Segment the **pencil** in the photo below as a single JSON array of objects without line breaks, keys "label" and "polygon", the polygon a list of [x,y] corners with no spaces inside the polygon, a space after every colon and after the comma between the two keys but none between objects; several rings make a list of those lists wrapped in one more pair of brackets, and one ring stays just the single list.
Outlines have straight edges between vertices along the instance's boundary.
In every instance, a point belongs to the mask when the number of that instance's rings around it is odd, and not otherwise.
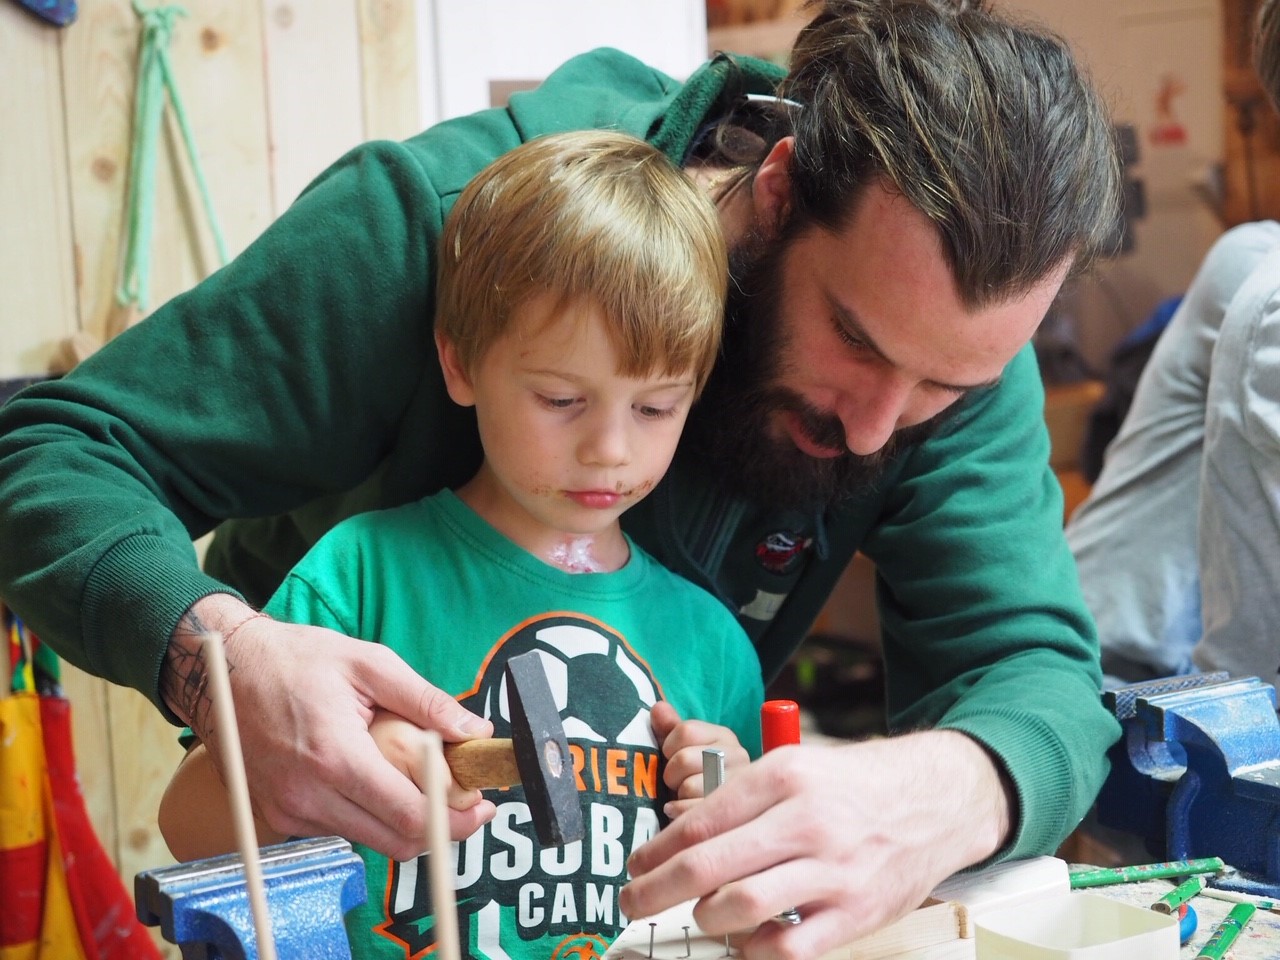
[{"label": "pencil", "polygon": [[1198,895],[1221,901],[1237,903],[1251,903],[1260,910],[1280,913],[1280,901],[1232,891],[1223,890],[1216,888],[1206,888]]},{"label": "pencil", "polygon": [[1078,871],[1069,874],[1070,888],[1076,889],[1187,875],[1214,873],[1223,870],[1224,860],[1214,857],[1102,869]]},{"label": "pencil", "polygon": [[1236,905],[1218,927],[1197,956],[1197,960],[1221,960],[1250,919],[1256,911],[1256,907],[1250,903],[1242,903]]},{"label": "pencil", "polygon": [[1198,894],[1204,889],[1206,882],[1203,876],[1194,876],[1173,889],[1151,905],[1151,909],[1159,913],[1172,914],[1176,912],[1181,905]]}]

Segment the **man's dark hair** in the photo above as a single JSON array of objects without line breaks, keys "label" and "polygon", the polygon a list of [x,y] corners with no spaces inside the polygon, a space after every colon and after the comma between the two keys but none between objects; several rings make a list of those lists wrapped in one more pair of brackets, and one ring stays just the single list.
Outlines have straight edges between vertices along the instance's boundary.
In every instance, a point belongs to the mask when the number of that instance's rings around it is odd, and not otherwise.
[{"label": "man's dark hair", "polygon": [[743,123],[732,113],[708,140],[710,161],[756,167],[771,144],[790,133],[796,138],[791,170],[794,226],[839,230],[852,215],[864,188],[875,182],[901,193],[937,225],[962,299],[973,308],[1020,295],[1070,258],[1079,273],[1098,257],[1115,252],[1121,235],[1121,172],[1112,127],[1104,107],[1063,40],[1043,30],[1022,25],[965,0],[809,0],[816,16],[798,35],[779,95],[795,105],[779,101],[768,122]]},{"label": "man's dark hair", "polygon": [[1110,121],[1098,96],[1082,75],[1065,41],[969,5],[928,0],[826,0],[796,40],[781,95],[804,105],[793,113],[795,147],[792,168],[793,216],[836,230],[850,217],[863,188],[876,179],[909,199],[937,225],[963,301],[975,307],[1021,294],[1070,257],[1078,270],[1115,246],[1120,213],[1120,170]]}]

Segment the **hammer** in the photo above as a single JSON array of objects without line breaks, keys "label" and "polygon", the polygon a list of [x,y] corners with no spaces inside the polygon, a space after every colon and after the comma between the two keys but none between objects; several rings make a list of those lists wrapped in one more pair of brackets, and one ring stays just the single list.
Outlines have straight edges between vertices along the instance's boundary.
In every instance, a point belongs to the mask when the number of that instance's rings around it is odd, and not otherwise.
[{"label": "hammer", "polygon": [[538,840],[542,846],[561,846],[584,837],[585,829],[570,754],[561,718],[542,663],[541,655],[535,650],[511,658],[506,664],[505,673],[512,737],[466,741],[444,745],[444,755],[455,781],[465,789],[488,789],[523,784]]}]

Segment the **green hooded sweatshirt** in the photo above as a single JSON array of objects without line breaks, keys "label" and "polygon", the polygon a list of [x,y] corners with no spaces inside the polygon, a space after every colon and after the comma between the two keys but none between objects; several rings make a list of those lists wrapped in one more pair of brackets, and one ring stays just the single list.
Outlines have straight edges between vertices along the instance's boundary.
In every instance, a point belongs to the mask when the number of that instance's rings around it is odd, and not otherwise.
[{"label": "green hooded sweatshirt", "polygon": [[[140,690],[162,708],[157,680],[170,632],[191,603],[232,583],[250,602],[263,603],[295,560],[337,520],[362,510],[402,504],[468,480],[481,461],[473,414],[448,400],[437,361],[432,330],[436,245],[444,218],[464,185],[492,159],[534,136],[604,126],[646,138],[680,163],[701,124],[742,92],[773,93],[782,71],[751,58],[716,59],[682,84],[617,51],[599,50],[569,61],[536,90],[512,96],[511,105],[440,124],[403,143],[371,142],[353,150],[318,177],[284,215],[232,263],[114,340],[64,378],[30,387],[0,408],[0,595],[60,654],[91,673]],[[657,490],[622,519],[628,533],[666,566],[707,589],[735,611],[759,653],[765,679],[775,675],[802,639],[855,550],[876,563],[891,730],[946,727],[968,733],[1000,759],[1017,790],[1020,824],[1001,857],[1049,853],[1080,821],[1106,774],[1105,751],[1120,731],[1100,702],[1097,642],[1062,532],[1062,495],[1050,469],[1039,372],[1029,347],[1012,361],[998,386],[967,398],[939,433],[899,458],[876,488],[824,512],[806,514],[733,499],[685,451]],[[229,519],[207,557],[207,573],[198,569],[191,541]]]}]

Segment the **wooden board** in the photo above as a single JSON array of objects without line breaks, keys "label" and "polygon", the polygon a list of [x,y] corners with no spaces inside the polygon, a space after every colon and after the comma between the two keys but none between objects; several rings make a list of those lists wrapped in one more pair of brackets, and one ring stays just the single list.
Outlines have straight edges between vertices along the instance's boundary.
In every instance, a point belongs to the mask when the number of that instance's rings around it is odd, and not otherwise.
[{"label": "wooden board", "polygon": [[362,102],[365,139],[403,140],[421,131],[421,121],[418,90],[418,60],[415,0],[358,0]]},{"label": "wooden board", "polygon": [[[16,282],[0,284],[0,378],[46,374],[63,339],[83,330],[101,340],[117,330],[121,314],[114,304],[123,245],[140,26],[129,0],[82,2],[75,23],[60,30],[32,16],[15,4],[0,2],[0,79],[9,95],[0,98],[0,211],[0,269]],[[406,136],[417,131],[414,0],[320,0],[295,5],[302,34],[291,34],[281,25],[285,4],[264,0],[201,0],[176,19],[169,53],[178,89],[192,128],[215,210],[232,257],[261,233],[273,220],[271,135],[284,154],[275,165],[293,164],[297,188],[361,138],[362,97],[380,106],[369,135]],[[174,728],[138,693],[108,684],[63,663],[64,686],[71,703],[78,777],[96,834],[130,891],[136,871],[172,863],[154,822],[159,800],[181,753]],[[185,149],[169,109],[158,143],[151,295],[152,308],[195,284],[218,266],[216,250]],[[264,31],[274,26],[275,84],[269,95]],[[176,959],[179,951],[154,932],[165,956]],[[273,124],[269,109],[283,115]]]},{"label": "wooden board", "polygon": [[112,753],[106,682],[91,676],[64,661],[61,665],[62,681],[65,695],[70,702],[76,768],[87,809],[101,845],[118,869],[120,860],[117,826],[117,799],[115,791],[115,770]]},{"label": "wooden board", "polygon": [[[176,22],[170,51],[175,79],[207,180],[211,199],[232,256],[271,223],[269,177],[267,171],[267,128],[260,5],[254,0],[220,0],[188,6],[189,14]],[[151,299],[152,308],[186,291],[220,266],[209,225],[173,110],[167,110],[158,147]]]},{"label": "wooden board", "polygon": [[363,138],[358,20],[355,0],[267,0],[263,7],[266,48],[266,67],[270,113],[274,210],[277,215],[288,207],[310,181]]},{"label": "wooden board", "polygon": [[60,34],[15,4],[0,4],[0,58],[6,89],[0,100],[0,129],[4,144],[0,151],[0,266],[6,281],[0,284],[0,378],[42,373],[47,370],[59,339],[75,331],[77,326],[70,210],[66,165],[66,135],[62,111],[60,74]]},{"label": "wooden board", "polygon": [[[102,342],[120,331],[126,316],[115,299],[127,235],[126,218],[141,24],[127,0],[104,0],[83,8],[74,30],[67,31],[63,75],[66,122],[72,134],[68,159],[73,198],[75,242],[79,257],[80,328]],[[256,0],[223,0],[198,5],[176,21],[169,51],[178,94],[193,133],[217,218],[232,256],[271,222],[260,10]],[[177,125],[172,102],[167,100],[156,156],[154,225],[149,305],[151,309],[193,285],[219,266],[213,235]]]},{"label": "wooden board", "polygon": [[74,243],[77,253],[78,329],[102,342],[119,313],[115,298],[119,275],[119,256],[123,238],[139,29],[139,23],[127,0],[103,0],[82,7],[74,28],[65,32],[65,54],[62,66],[63,109],[70,135],[67,162],[72,194]]},{"label": "wooden board", "polygon": [[[76,769],[89,814],[100,842],[114,863],[129,893],[137,871],[173,863],[156,826],[156,813],[163,791],[182,754],[175,727],[168,724],[147,700],[137,693],[88,675],[63,661],[62,672],[64,690],[71,703]],[[180,948],[163,940],[159,928],[152,928],[152,938],[168,960],[179,960]]]}]

